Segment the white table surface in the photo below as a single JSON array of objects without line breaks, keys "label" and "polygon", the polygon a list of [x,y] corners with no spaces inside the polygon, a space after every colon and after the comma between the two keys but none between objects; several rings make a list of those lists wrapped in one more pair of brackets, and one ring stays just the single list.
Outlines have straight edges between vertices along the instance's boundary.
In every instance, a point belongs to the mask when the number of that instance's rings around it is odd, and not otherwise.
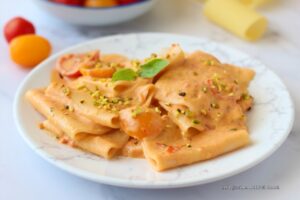
[{"label": "white table surface", "polygon": [[[145,15],[133,21],[118,26],[101,28],[75,27],[61,22],[48,16],[36,7],[30,0],[0,0],[0,27],[13,16],[19,15],[24,16],[34,22],[38,33],[48,38],[53,46],[54,53],[71,45],[94,38],[111,34],[133,32],[169,32],[204,37],[229,45],[247,53],[259,59],[278,74],[287,86],[295,103],[296,119],[293,129],[286,142],[270,157],[258,165],[247,171],[235,176],[213,183],[193,187],[177,189],[149,190],[120,188],[91,182],[71,175],[53,166],[38,156],[28,147],[20,136],[14,124],[12,113],[12,104],[16,89],[29,71],[20,69],[9,58],[8,47],[2,35],[0,37],[0,164],[0,200],[17,199],[41,199],[45,200],[62,199],[82,199],[95,200],[104,199],[115,200],[119,199],[142,200],[154,199],[158,200],[225,199],[299,199],[300,189],[300,121],[297,117],[300,113],[300,19],[300,0],[280,0],[274,5],[260,9],[263,14],[267,16],[270,22],[269,30],[263,39],[255,43],[249,43],[241,40],[217,27],[206,20],[201,13],[201,5],[192,0],[161,0],[153,10]],[[224,187],[240,187],[248,187],[256,186],[275,187],[280,189],[247,189],[225,190]]]}]

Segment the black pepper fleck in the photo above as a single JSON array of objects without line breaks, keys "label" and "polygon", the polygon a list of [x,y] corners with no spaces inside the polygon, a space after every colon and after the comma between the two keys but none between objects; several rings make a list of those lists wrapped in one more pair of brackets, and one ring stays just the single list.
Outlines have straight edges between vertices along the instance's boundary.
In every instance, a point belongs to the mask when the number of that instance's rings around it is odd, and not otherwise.
[{"label": "black pepper fleck", "polygon": [[186,94],[185,92],[179,92],[178,95],[183,97],[187,95]]}]

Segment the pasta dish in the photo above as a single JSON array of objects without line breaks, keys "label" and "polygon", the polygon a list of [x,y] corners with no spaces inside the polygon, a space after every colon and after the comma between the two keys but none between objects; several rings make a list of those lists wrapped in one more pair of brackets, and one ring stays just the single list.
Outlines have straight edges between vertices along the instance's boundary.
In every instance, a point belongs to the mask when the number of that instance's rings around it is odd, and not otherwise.
[{"label": "pasta dish", "polygon": [[145,158],[155,170],[161,171],[213,158],[248,145],[250,141],[246,120],[246,112],[250,110],[253,104],[253,98],[248,91],[248,87],[255,74],[253,70],[222,63],[212,55],[201,51],[197,51],[190,53],[184,52],[177,43],[158,54],[154,53],[144,59],[130,59],[120,54],[103,54],[98,50],[82,53],[72,53],[64,55],[57,59],[51,75],[51,82],[47,87],[28,90],[25,97],[38,112],[42,114],[46,119],[40,123],[40,128],[44,130],[62,143],[100,156],[107,159],[111,159],[121,156],[137,158]]}]

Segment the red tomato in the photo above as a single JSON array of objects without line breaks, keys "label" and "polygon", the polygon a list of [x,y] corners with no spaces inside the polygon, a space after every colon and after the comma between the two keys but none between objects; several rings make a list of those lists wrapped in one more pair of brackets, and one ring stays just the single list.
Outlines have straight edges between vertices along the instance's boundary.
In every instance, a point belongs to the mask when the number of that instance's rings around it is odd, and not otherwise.
[{"label": "red tomato", "polygon": [[84,0],[52,0],[53,2],[69,5],[78,6],[82,6],[84,2]]},{"label": "red tomato", "polygon": [[118,0],[119,4],[123,5],[128,4],[135,3],[139,1],[140,0]]},{"label": "red tomato", "polygon": [[80,68],[83,67],[87,67],[95,65],[98,60],[99,62],[100,52],[96,50],[97,51],[92,51],[86,54],[67,54],[59,58],[56,64],[56,69],[61,75],[66,76],[72,78],[77,78],[75,77],[81,76]]},{"label": "red tomato", "polygon": [[32,23],[25,19],[21,17],[16,17],[8,21],[4,27],[4,35],[7,41],[8,42],[9,42],[16,37],[22,35],[29,34],[33,34],[35,33],[35,29]]}]

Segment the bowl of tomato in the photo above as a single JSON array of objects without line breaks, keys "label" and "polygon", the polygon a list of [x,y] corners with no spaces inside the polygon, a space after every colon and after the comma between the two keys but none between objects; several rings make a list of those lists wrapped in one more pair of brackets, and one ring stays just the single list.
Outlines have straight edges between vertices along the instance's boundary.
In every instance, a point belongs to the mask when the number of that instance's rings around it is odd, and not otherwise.
[{"label": "bowl of tomato", "polygon": [[121,23],[135,18],[145,13],[150,10],[157,0],[34,0],[37,5],[50,14],[66,22],[79,25],[85,25],[98,26],[111,25]]}]

